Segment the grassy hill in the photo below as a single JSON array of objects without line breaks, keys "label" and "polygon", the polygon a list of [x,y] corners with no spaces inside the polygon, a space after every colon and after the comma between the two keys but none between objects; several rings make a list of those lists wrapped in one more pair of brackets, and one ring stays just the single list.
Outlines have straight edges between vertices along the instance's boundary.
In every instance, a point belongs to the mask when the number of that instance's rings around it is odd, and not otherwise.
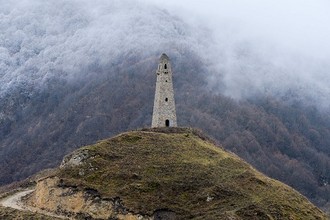
[{"label": "grassy hill", "polygon": [[148,216],[152,216],[157,210],[166,210],[174,214],[177,219],[303,219],[327,219],[325,215],[300,194],[291,188],[258,172],[248,164],[236,156],[216,146],[199,132],[191,129],[171,128],[173,129],[149,129],[124,133],[110,139],[101,141],[94,145],[84,147],[66,156],[56,176],[60,179],[61,187],[73,187],[80,190],[91,190],[103,199],[120,198],[121,204],[130,212]]}]

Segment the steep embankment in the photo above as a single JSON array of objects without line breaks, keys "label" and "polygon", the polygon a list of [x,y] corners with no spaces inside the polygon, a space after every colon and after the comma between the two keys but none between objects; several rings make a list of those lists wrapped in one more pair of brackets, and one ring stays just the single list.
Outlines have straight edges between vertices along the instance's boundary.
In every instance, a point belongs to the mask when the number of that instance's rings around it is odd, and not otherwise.
[{"label": "steep embankment", "polygon": [[40,179],[37,183],[36,189],[28,200],[28,204],[36,208],[81,218],[94,218],[107,219],[111,218],[128,219],[292,219],[327,219],[325,215],[304,197],[291,188],[258,172],[240,158],[217,147],[206,138],[198,132],[190,129],[156,129],[151,130],[128,132],[90,146],[84,147],[65,157],[56,174]]}]

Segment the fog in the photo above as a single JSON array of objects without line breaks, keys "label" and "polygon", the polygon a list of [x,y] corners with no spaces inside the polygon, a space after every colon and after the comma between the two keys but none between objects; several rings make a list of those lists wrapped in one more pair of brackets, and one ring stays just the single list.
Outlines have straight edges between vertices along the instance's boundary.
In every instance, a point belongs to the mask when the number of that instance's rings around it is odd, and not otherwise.
[{"label": "fog", "polygon": [[328,42],[330,38],[329,14],[330,2],[323,0],[304,1],[292,0],[286,1],[282,0],[272,1],[252,0],[248,2],[241,0],[214,0],[194,1],[182,0],[178,1],[170,0],[165,2],[158,0],[93,0],[56,0],[43,1],[39,0],[0,0],[0,97],[3,97],[14,88],[23,87],[36,89],[55,76],[73,81],[77,77],[89,77],[88,66],[104,67],[114,65],[121,59],[128,59],[136,53],[142,58],[158,56],[163,51],[174,57],[184,57],[184,50],[194,53],[201,58],[208,71],[205,75],[209,83],[209,89],[216,93],[221,93],[236,99],[250,98],[255,96],[272,95],[285,99],[297,99],[329,110],[330,82],[330,46]]},{"label": "fog", "polygon": [[281,98],[289,99],[293,98],[317,105],[322,108],[329,109],[330,81],[330,64],[329,60],[330,54],[330,27],[328,23],[330,16],[328,12],[330,8],[330,2],[322,0],[310,1],[288,0],[270,1],[252,0],[247,3],[241,0],[229,0],[215,1],[209,0],[201,1],[183,1],[178,2],[174,1],[167,1],[167,8],[175,8],[174,12],[182,15],[183,19],[191,22],[202,23],[212,31],[212,39],[215,43],[209,53],[213,55],[211,63],[217,67],[211,73],[209,82],[213,89],[238,99],[262,95],[275,95]]}]

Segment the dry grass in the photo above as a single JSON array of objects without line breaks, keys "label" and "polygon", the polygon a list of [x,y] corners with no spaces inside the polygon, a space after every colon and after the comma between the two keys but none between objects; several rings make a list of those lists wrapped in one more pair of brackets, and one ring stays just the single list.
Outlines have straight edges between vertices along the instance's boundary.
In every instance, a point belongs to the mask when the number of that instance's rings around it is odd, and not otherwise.
[{"label": "dry grass", "polygon": [[62,179],[64,185],[73,185],[83,189],[94,189],[104,198],[110,198],[119,197],[127,208],[134,213],[150,215],[157,209],[165,209],[174,211],[180,219],[224,219],[228,218],[247,219],[327,219],[325,215],[305,198],[289,187],[279,182],[266,177],[255,170],[249,165],[237,157],[217,147],[206,137],[201,132],[187,128],[176,128],[174,129],[146,129],[138,131],[124,133],[111,139],[102,141],[94,145],[85,147],[73,153],[69,157],[76,154],[82,150],[87,150],[88,156],[80,166],[68,166],[60,170],[57,175]]},{"label": "dry grass", "polygon": [[1,207],[0,205],[0,219],[7,220],[56,220],[60,218],[45,216],[46,215],[37,214],[32,212],[26,211],[21,211],[10,208]]}]

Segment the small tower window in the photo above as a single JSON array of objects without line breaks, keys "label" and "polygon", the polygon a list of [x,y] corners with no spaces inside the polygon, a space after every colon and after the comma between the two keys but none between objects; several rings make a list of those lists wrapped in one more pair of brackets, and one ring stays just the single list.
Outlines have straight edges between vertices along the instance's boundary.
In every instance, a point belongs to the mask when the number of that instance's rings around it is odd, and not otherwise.
[{"label": "small tower window", "polygon": [[169,127],[170,126],[170,122],[171,121],[167,120],[165,122],[166,127]]},{"label": "small tower window", "polygon": [[165,64],[164,67],[164,69],[167,69],[167,64]]},{"label": "small tower window", "polygon": [[165,101],[168,102],[168,98],[165,98]]}]

